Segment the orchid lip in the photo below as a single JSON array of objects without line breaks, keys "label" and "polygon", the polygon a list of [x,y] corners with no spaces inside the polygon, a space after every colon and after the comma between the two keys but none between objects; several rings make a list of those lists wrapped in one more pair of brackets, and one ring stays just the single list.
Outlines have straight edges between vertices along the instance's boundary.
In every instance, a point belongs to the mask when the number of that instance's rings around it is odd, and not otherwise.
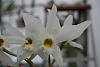
[{"label": "orchid lip", "polygon": [[31,38],[27,37],[26,40],[24,47],[25,50],[31,50],[29,51],[33,50],[33,42]]},{"label": "orchid lip", "polygon": [[32,44],[32,39],[28,37],[26,39],[27,42],[24,44]]}]

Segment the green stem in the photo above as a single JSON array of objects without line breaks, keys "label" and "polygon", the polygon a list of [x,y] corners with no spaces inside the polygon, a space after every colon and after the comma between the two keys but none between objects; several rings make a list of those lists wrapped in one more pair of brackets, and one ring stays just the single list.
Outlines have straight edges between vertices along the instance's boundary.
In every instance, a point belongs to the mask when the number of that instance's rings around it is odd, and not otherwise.
[{"label": "green stem", "polygon": [[55,61],[55,60],[54,58],[51,64],[53,65]]},{"label": "green stem", "polygon": [[30,67],[35,67],[35,63],[34,65],[33,62],[27,58],[27,59],[24,60],[29,64]]},{"label": "green stem", "polygon": [[[31,60],[27,58],[28,59],[24,59],[29,65],[31,67],[35,67],[35,66]],[[3,48],[3,51],[13,56],[17,57],[17,55],[11,52],[5,48]]]},{"label": "green stem", "polygon": [[32,60],[34,57],[34,52],[29,59],[30,60]]},{"label": "green stem", "polygon": [[62,50],[64,46],[64,44],[68,41],[65,41],[61,43],[60,48]]},{"label": "green stem", "polygon": [[5,48],[3,48],[3,51],[13,56],[17,57],[17,55],[11,52]]},{"label": "green stem", "polygon": [[51,67],[50,59],[50,55],[49,54],[48,63],[48,67]]}]

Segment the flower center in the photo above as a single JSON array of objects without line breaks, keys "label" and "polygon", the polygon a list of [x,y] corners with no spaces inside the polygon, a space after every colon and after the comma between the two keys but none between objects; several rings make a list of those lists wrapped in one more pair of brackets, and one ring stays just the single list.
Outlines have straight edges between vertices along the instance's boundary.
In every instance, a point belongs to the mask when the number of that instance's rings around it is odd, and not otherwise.
[{"label": "flower center", "polygon": [[52,38],[47,38],[43,40],[45,41],[43,43],[44,47],[48,48],[52,48],[54,43]]},{"label": "flower center", "polygon": [[0,47],[3,46],[4,40],[2,39],[0,39]]},{"label": "flower center", "polygon": [[28,42],[25,42],[25,46],[24,49],[29,50],[31,50],[29,51],[33,50],[33,43],[31,38],[27,37],[26,40]]}]

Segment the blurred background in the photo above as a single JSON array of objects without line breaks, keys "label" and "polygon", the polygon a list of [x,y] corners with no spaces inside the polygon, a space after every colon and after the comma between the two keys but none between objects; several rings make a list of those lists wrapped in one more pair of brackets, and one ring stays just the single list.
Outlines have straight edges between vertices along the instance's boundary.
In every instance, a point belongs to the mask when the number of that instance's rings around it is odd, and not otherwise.
[{"label": "blurred background", "polygon": [[[58,18],[60,19],[60,23],[62,27],[64,21],[70,14],[74,16],[73,20],[74,20],[73,24],[75,25],[87,20],[91,20],[92,21],[92,25],[77,39],[73,40],[75,41],[83,46],[84,48],[83,50],[76,48],[73,47],[69,45],[66,47],[65,47],[62,49],[64,61],[64,67],[100,67],[100,51],[99,53],[100,45],[100,30],[99,32],[100,24],[100,12],[100,0],[0,0],[0,31],[3,32],[4,28],[5,30],[4,25],[5,23],[9,23],[15,27],[19,29],[19,31],[20,31],[24,34],[25,23],[24,22],[22,18],[21,13],[22,11],[32,13],[30,14],[34,15],[41,20],[42,24],[46,25],[46,20],[48,12],[47,10],[52,8],[52,4],[56,4],[57,6],[58,14]],[[38,55],[32,60],[37,67],[46,67],[46,64]],[[15,53],[18,46],[9,46],[8,44],[7,48],[12,51],[15,51]],[[21,62],[20,66],[25,67],[29,67],[27,63],[24,61]],[[16,58],[12,56],[11,57],[13,61],[16,61]],[[56,67],[55,63],[54,62],[54,67]]]}]

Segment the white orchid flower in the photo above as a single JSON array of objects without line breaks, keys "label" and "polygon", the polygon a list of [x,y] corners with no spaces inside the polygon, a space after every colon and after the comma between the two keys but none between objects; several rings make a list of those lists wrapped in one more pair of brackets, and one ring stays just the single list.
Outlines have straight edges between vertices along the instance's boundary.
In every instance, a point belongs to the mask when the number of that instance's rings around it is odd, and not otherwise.
[{"label": "white orchid flower", "polygon": [[[84,31],[91,23],[90,21],[86,21],[81,23],[77,25],[72,25],[73,20],[73,16],[71,15],[69,15],[67,19],[65,21],[62,28],[59,24],[60,23],[59,20],[56,15],[57,13],[57,9],[55,5],[54,4],[51,11],[49,11],[49,13],[47,17],[47,23],[46,28],[49,33],[54,35],[56,38],[55,37],[56,41],[56,45],[57,44],[60,42],[67,41],[67,43],[68,43],[72,46],[82,49],[84,48],[79,44],[75,42],[71,41],[79,37]],[[59,60],[60,62],[60,59]]]},{"label": "white orchid flower", "polygon": [[59,44],[59,42],[67,41],[67,43],[71,44],[69,45],[82,49],[84,48],[79,44],[75,42],[71,41],[79,37],[84,31],[91,23],[90,21],[86,21],[81,23],[77,25],[72,25],[73,21],[73,16],[71,15],[68,16],[64,23],[62,27],[58,24],[60,23],[59,20],[56,15],[57,11],[57,9],[55,5],[54,4],[51,12],[49,12],[49,13],[47,21],[47,28],[49,32],[55,35],[56,35],[57,38],[56,38]]},{"label": "white orchid flower", "polygon": [[64,41],[67,41],[73,45],[75,45],[77,48],[77,45],[80,45],[75,43],[76,42],[73,42],[71,41],[79,37],[83,32],[91,23],[88,21],[81,23],[77,25],[71,25],[71,22],[69,22],[73,20],[71,19],[72,20],[68,19],[66,20],[62,28],[61,27],[59,23],[59,20],[56,15],[57,11],[57,9],[55,5],[53,5],[51,12],[50,10],[48,15],[47,18],[47,22],[46,29],[40,22],[40,21],[33,16],[26,13],[23,14],[24,21],[26,22],[27,26],[27,28],[29,32],[26,33],[29,33],[34,40],[34,44],[35,43],[39,42],[37,43],[42,44],[41,49],[43,51],[40,51],[41,54],[39,55],[43,57],[45,55],[52,55],[54,58],[56,62],[59,66],[59,67],[63,67],[63,62],[61,53],[60,49],[57,44]]},{"label": "white orchid flower", "polygon": [[[35,42],[34,44],[34,39],[30,36],[34,33],[31,33],[31,29],[28,29],[27,25],[26,23],[25,31],[25,35],[24,35],[16,28],[8,24],[6,26],[5,24],[6,30],[5,35],[13,36],[20,37],[19,41],[20,40],[24,40],[18,45],[22,45],[17,49],[17,61],[19,62],[25,59],[33,54],[36,54],[34,56],[37,54],[34,52],[37,52],[38,48],[37,49],[38,45],[37,46]],[[20,42],[18,41],[17,41],[18,43]]]},{"label": "white orchid flower", "polygon": [[7,45],[10,44],[22,44],[23,40],[19,40],[21,39],[18,37],[17,38],[13,36],[6,36],[0,35],[0,63],[1,61],[2,65],[7,66],[16,66],[16,65],[12,60],[7,54],[3,52],[3,48],[5,47],[5,49]]}]

